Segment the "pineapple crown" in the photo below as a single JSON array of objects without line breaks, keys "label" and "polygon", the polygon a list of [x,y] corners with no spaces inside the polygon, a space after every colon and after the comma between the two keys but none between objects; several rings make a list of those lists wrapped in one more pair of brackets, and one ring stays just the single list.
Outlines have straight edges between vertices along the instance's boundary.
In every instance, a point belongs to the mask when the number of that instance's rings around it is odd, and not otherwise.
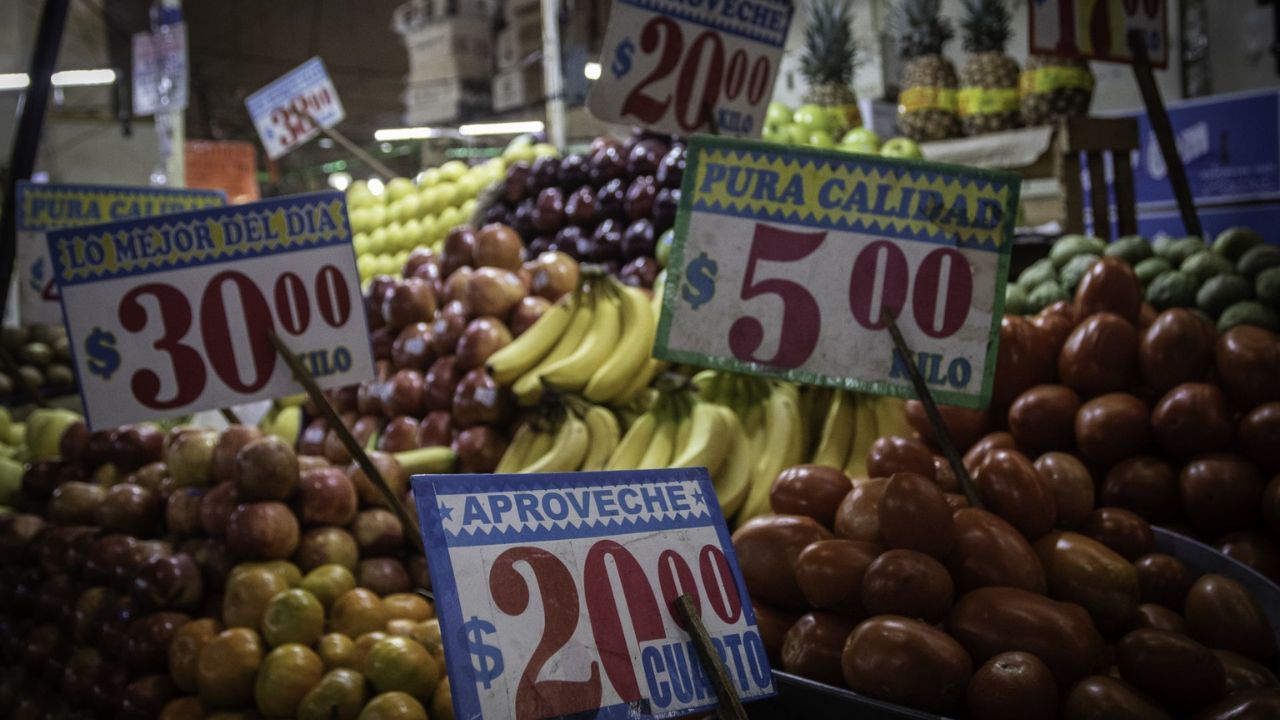
[{"label": "pineapple crown", "polygon": [[940,0],[902,0],[893,7],[889,19],[889,25],[896,37],[900,53],[905,58],[909,59],[927,55],[940,54],[945,43],[954,37],[954,30],[949,19],[939,16]]},{"label": "pineapple crown", "polygon": [[1011,34],[1011,13],[1005,0],[964,0],[966,14],[961,23],[965,49],[972,53],[995,52],[1003,52]]},{"label": "pineapple crown", "polygon": [[801,60],[801,72],[811,85],[833,84],[846,85],[851,84],[856,63],[857,47],[852,28],[852,9],[850,0],[814,0],[810,10],[808,24],[805,31],[804,51]]}]

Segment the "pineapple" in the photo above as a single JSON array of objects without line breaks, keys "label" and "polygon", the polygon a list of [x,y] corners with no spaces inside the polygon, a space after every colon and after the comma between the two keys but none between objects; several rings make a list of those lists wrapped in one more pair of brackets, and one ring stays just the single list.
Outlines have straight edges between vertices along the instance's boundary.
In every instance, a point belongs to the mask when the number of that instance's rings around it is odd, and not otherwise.
[{"label": "pineapple", "polygon": [[965,0],[966,15],[962,23],[964,45],[970,55],[962,70],[957,109],[963,131],[967,136],[1010,129],[1022,124],[1018,92],[1019,70],[1017,63],[1004,52],[1010,35],[1011,14],[1005,0]]},{"label": "pineapple", "polygon": [[954,31],[949,21],[939,15],[940,0],[902,0],[894,8],[889,22],[896,35],[900,53],[906,62],[902,72],[898,124],[905,135],[919,142],[938,140],[959,136],[959,122],[956,113],[957,76],[954,67],[941,54],[943,45],[953,37]]},{"label": "pineapple", "polygon": [[1030,56],[1020,78],[1019,87],[1022,116],[1027,125],[1045,124],[1061,118],[1087,116],[1094,86],[1094,77],[1087,62],[1081,59],[1047,56]]},{"label": "pineapple", "polygon": [[856,61],[857,48],[852,29],[851,0],[814,0],[810,12],[800,70],[809,86],[803,102],[827,109],[833,117],[833,134],[836,140],[847,130],[862,125],[856,95],[851,87]]}]

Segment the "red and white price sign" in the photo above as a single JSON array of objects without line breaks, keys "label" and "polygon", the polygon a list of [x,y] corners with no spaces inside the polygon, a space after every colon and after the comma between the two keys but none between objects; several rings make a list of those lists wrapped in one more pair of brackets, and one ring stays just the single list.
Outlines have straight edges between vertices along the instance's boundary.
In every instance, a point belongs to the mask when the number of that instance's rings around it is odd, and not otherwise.
[{"label": "red and white price sign", "polygon": [[372,377],[374,366],[343,194],[323,192],[255,203],[48,232],[48,243],[88,423],[96,429],[294,394],[300,389],[268,338],[273,331],[302,359],[322,387],[341,387]]},{"label": "red and white price sign", "polygon": [[587,713],[601,720],[675,717],[714,708],[717,695],[673,601],[688,593],[739,696],[745,702],[775,694],[767,655],[727,529],[705,468],[528,475],[418,475],[412,479],[439,616],[455,717],[531,720]]},{"label": "red and white price sign", "polygon": [[1064,56],[1111,62],[1132,63],[1127,36],[1130,31],[1139,31],[1146,42],[1152,65],[1158,68],[1166,68],[1168,61],[1168,10],[1166,0],[1037,0],[1029,4],[1029,49],[1031,54]]},{"label": "red and white price sign", "polygon": [[246,106],[269,157],[277,159],[316,136],[321,130],[333,127],[345,118],[345,112],[334,86],[320,58],[314,57],[246,98]]},{"label": "red and white price sign", "polygon": [[600,57],[601,76],[593,85],[587,104],[592,114],[603,121],[640,126],[653,131],[682,135],[710,131],[730,136],[759,137],[794,9],[790,0],[744,0],[717,2],[692,2],[688,0],[615,0]]},{"label": "red and white price sign", "polygon": [[915,397],[903,359],[895,351],[882,314],[892,312],[922,374],[939,402],[984,408],[990,397],[1019,186],[1017,175],[954,166],[702,136],[691,141],[654,355],[668,360],[882,394]]}]

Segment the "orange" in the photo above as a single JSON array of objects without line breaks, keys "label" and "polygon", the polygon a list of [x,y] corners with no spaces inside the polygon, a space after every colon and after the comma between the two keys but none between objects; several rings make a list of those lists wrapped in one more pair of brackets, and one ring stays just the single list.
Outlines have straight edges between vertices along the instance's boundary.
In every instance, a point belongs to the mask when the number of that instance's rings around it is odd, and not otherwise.
[{"label": "orange", "polygon": [[211,708],[233,708],[249,704],[252,700],[255,679],[263,657],[262,644],[257,632],[244,628],[236,628],[224,631],[209,641],[200,652],[197,667],[197,685],[199,697],[205,706]]},{"label": "orange", "polygon": [[239,627],[257,629],[261,626],[262,617],[271,598],[289,588],[287,580],[280,574],[260,564],[255,564],[251,567],[239,567],[229,575],[223,599],[222,610],[222,620],[224,625],[229,628]]},{"label": "orange", "polygon": [[327,669],[342,668],[356,668],[353,656],[354,650],[354,642],[347,636],[336,633],[323,635],[317,643],[317,651]]},{"label": "orange", "polygon": [[395,636],[409,637],[418,623],[407,619],[393,619],[388,621],[386,628],[387,634]]},{"label": "orange", "polygon": [[434,610],[431,604],[424,598],[414,593],[396,593],[383,598],[383,603],[387,610],[390,619],[405,619],[417,621],[426,620],[434,616]]},{"label": "orange", "polygon": [[409,637],[427,649],[438,662],[443,665],[444,661],[444,652],[441,632],[438,619],[434,618],[416,624]]},{"label": "orange", "polygon": [[362,588],[355,588],[344,593],[334,601],[329,618],[329,628],[331,632],[338,632],[354,638],[366,633],[383,630],[388,619],[387,611],[379,597],[369,590]]},{"label": "orange", "polygon": [[313,594],[301,589],[290,589],[279,593],[270,600],[265,610],[262,623],[262,633],[264,638],[273,648],[289,643],[297,643],[309,646],[316,642],[323,634],[325,621],[323,608],[320,602]]},{"label": "orange", "polygon": [[293,717],[303,698],[320,682],[323,672],[323,664],[318,655],[306,646],[294,642],[277,647],[266,656],[258,673],[255,685],[254,696],[257,708],[267,717]]},{"label": "orange", "polygon": [[383,639],[389,637],[387,633],[380,631],[364,634],[356,639],[351,656],[354,668],[363,673],[366,659],[375,644]]},{"label": "orange", "polygon": [[356,579],[349,569],[337,564],[326,564],[315,568],[303,577],[300,587],[314,595],[327,610],[337,598],[348,591],[356,587]]},{"label": "orange", "polygon": [[388,692],[375,697],[367,704],[359,715],[357,720],[427,720],[427,715],[422,705],[410,695],[402,692]]},{"label": "orange", "polygon": [[440,666],[425,648],[412,640],[402,637],[388,637],[374,644],[364,663],[364,674],[376,690],[382,692],[403,691],[420,700],[429,701],[440,678]]},{"label": "orange", "polygon": [[361,674],[347,668],[329,671],[312,690],[305,696],[297,710],[297,720],[355,720],[365,702],[365,680]]},{"label": "orange", "polygon": [[222,630],[220,623],[214,618],[204,618],[186,623],[176,631],[171,639],[168,651],[169,671],[175,686],[185,692],[195,692],[197,688],[197,666],[200,654],[205,645]]},{"label": "orange", "polygon": [[453,708],[449,683],[448,678],[446,677],[441,680],[431,698],[430,707],[430,712],[431,720],[454,720]]}]

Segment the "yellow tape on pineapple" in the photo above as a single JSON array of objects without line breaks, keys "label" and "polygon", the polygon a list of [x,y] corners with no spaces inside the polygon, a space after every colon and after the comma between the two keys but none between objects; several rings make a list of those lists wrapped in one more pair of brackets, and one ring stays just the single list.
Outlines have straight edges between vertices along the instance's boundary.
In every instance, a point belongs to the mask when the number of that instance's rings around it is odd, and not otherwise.
[{"label": "yellow tape on pineapple", "polygon": [[1064,88],[1079,88],[1092,91],[1094,84],[1094,79],[1092,75],[1087,69],[1072,67],[1047,67],[1021,71],[1019,82],[1019,89],[1022,94],[1042,93]]},{"label": "yellow tape on pineapple", "polygon": [[1017,90],[1012,88],[996,88],[966,87],[960,89],[957,96],[957,114],[963,117],[967,116],[1001,114],[1019,110],[1019,94]]},{"label": "yellow tape on pineapple", "polygon": [[954,89],[935,87],[914,87],[902,91],[899,96],[899,113],[903,114],[926,110],[956,111],[956,93]]}]

